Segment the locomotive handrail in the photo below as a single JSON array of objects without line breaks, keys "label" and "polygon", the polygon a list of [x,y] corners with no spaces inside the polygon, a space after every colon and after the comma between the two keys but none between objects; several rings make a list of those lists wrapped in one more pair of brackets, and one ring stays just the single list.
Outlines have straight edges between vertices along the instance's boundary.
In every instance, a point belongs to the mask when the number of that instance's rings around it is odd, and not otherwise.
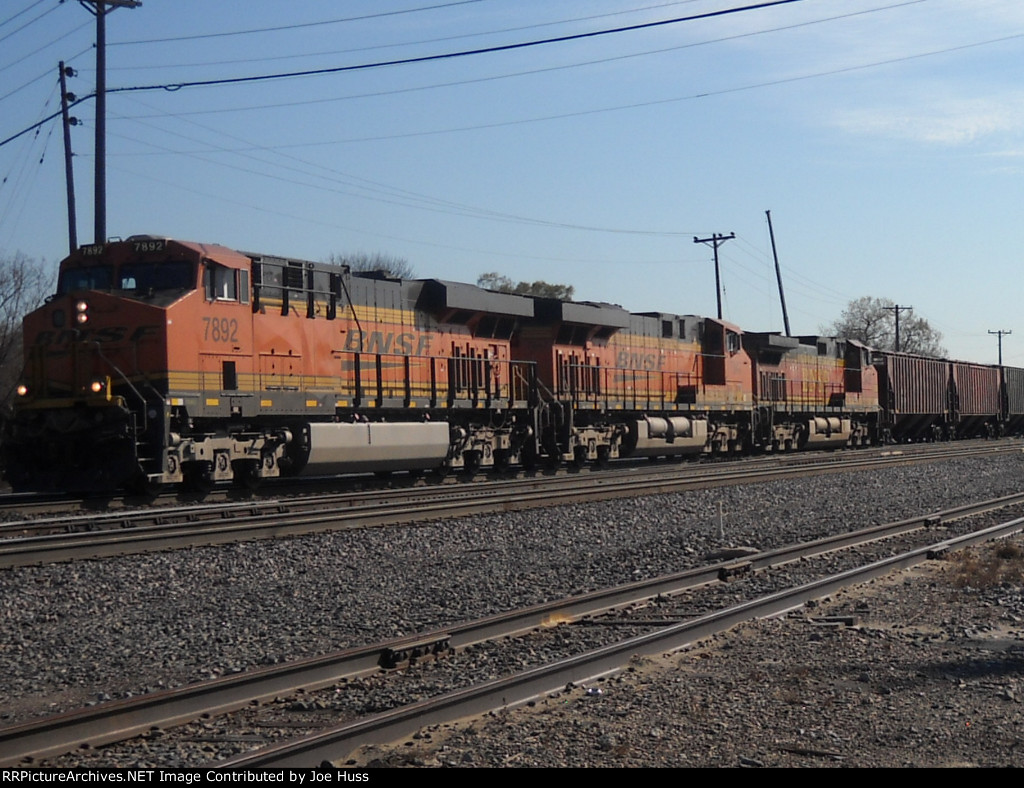
[{"label": "locomotive handrail", "polygon": [[[142,431],[148,428],[147,402],[145,398],[118,366],[103,353],[101,342],[94,341],[90,343],[95,345],[97,354],[114,370],[124,383],[138,398],[142,405],[141,411],[142,411],[143,420]],[[156,395],[160,400],[162,404],[167,404],[165,399],[157,390]]]}]

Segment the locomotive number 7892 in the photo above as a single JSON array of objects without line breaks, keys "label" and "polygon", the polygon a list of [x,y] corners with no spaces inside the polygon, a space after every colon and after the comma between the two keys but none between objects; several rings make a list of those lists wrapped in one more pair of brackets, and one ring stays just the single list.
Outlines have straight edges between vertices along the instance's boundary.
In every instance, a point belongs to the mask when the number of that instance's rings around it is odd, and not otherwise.
[{"label": "locomotive number 7892", "polygon": [[237,342],[238,321],[235,319],[203,317],[204,327],[204,340],[208,341],[211,340],[217,342]]}]

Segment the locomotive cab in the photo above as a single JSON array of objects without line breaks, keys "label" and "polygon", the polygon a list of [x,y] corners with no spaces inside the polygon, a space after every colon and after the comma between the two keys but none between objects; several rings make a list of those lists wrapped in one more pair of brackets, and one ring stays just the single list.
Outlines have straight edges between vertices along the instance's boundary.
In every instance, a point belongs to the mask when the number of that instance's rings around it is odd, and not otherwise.
[{"label": "locomotive cab", "polygon": [[[223,344],[239,333],[231,321],[250,317],[247,258],[237,253],[149,236],[134,236],[126,240],[83,246],[61,263],[55,295],[24,319],[25,365],[12,418],[5,427],[4,448],[7,478],[16,489],[105,490],[140,482],[178,480],[182,470],[174,452],[167,450],[174,441],[171,426],[175,405],[171,386],[199,382],[182,380],[182,370],[197,370],[196,349],[206,350],[198,332],[216,336]],[[211,303],[239,306],[244,314],[219,310],[215,321],[208,313],[189,334],[180,330]],[[228,351],[248,352],[240,344]]]}]

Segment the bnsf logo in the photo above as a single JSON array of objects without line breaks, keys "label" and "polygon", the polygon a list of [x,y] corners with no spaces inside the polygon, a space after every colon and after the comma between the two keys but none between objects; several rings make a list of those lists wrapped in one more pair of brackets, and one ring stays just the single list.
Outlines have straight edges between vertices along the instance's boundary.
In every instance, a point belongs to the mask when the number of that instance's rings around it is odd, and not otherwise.
[{"label": "bnsf logo", "polygon": [[629,369],[649,371],[654,371],[663,369],[664,365],[664,358],[661,354],[653,353],[640,353],[625,351],[619,351],[616,358],[616,366],[623,369]]},{"label": "bnsf logo", "polygon": [[106,326],[94,328],[66,329],[58,331],[40,331],[35,338],[35,345],[45,347],[66,345],[75,342],[85,342],[114,343],[124,341],[137,342],[147,337],[158,335],[160,326],[139,326],[135,327],[119,326]]},{"label": "bnsf logo", "polygon": [[429,354],[431,337],[426,334],[404,333],[373,331],[364,336],[364,332],[357,330],[351,330],[347,336],[343,350],[351,352],[363,352],[381,354],[415,355],[419,356]]}]

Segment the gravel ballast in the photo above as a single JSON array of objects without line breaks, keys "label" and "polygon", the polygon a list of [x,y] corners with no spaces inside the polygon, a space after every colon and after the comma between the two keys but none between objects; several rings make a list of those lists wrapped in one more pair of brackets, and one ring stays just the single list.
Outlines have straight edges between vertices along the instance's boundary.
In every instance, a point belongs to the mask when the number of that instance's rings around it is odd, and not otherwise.
[{"label": "gravel ballast", "polygon": [[[1020,491],[1024,455],[1018,454],[660,496],[463,519],[414,527],[377,529],[12,570],[0,573],[0,599],[5,637],[0,645],[0,719],[7,724],[93,702],[402,635],[553,598],[679,570],[702,562],[703,555],[724,546],[744,545],[762,549]],[[694,722],[670,715],[658,723],[654,709],[673,710],[684,700],[639,702],[633,712],[651,716],[645,748],[614,733],[570,737],[577,748],[588,742],[580,764],[554,746],[543,749],[558,765],[596,765],[593,756],[610,765],[639,765],[635,753],[671,749],[654,745]],[[855,652],[863,641],[866,655],[877,655],[884,638],[847,628],[815,630],[819,653]],[[451,750],[460,765],[548,765],[521,747],[510,753],[463,749]],[[770,753],[748,746],[747,753],[709,762],[655,758],[650,765],[743,765],[737,758],[774,766]],[[787,665],[815,663],[810,656],[757,658],[771,667],[760,671],[784,688]],[[724,698],[756,685],[740,642],[725,652],[747,666]],[[777,642],[772,630],[787,622],[765,622],[743,629]],[[702,732],[714,738],[731,727],[725,718]],[[420,763],[449,763],[447,755],[420,754]],[[723,691],[708,678],[708,698]],[[681,683],[691,690],[701,684],[691,676]],[[840,702],[855,707],[862,698],[853,695]],[[606,693],[585,699],[611,699],[611,684]],[[827,730],[807,723],[795,730]],[[797,687],[792,705],[803,704]]]},{"label": "gravel ballast", "polygon": [[539,767],[1021,767],[1024,759],[1024,547],[1020,541],[980,547],[843,592],[819,605],[784,619],[750,622],[683,652],[636,661],[622,674],[555,694],[526,707],[490,714],[459,726],[429,727],[395,746],[365,748],[347,763],[352,766]]}]

